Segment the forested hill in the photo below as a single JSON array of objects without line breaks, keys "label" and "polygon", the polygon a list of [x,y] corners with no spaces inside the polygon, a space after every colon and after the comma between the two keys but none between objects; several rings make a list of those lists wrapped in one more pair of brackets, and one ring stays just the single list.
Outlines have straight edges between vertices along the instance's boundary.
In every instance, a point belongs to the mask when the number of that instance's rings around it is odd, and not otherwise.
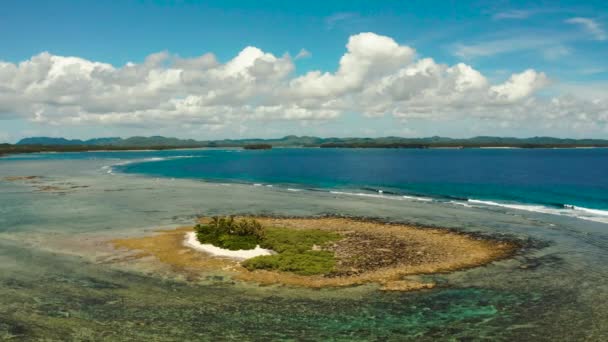
[{"label": "forested hill", "polygon": [[363,148],[384,147],[407,148],[460,147],[519,147],[523,148],[546,147],[608,147],[608,140],[600,139],[567,139],[548,137],[519,138],[482,136],[464,139],[457,139],[442,137],[411,138],[393,137],[369,138],[325,138],[305,136],[292,136],[275,139],[240,139],[206,140],[182,139],[159,136],[121,138],[117,137],[99,138],[87,140],[71,140],[63,138],[39,137],[26,138],[19,141],[16,145],[43,146],[76,146],[127,148],[157,148],[202,147],[240,147],[252,144],[267,144],[276,147],[352,147]]}]

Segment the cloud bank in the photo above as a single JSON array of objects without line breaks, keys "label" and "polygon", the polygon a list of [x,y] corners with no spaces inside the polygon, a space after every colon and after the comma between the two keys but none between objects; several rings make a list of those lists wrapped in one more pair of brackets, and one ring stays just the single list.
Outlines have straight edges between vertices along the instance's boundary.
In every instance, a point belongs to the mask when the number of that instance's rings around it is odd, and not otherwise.
[{"label": "cloud bank", "polygon": [[444,65],[430,58],[419,57],[412,47],[399,44],[392,38],[371,33],[361,33],[350,37],[336,70],[332,72],[317,70],[297,75],[295,61],[290,55],[276,56],[254,47],[246,47],[230,60],[222,64],[211,52],[195,58],[183,58],[163,52],[150,55],[141,64],[129,63],[120,67],[76,57],[59,56],[44,52],[19,63],[0,62],[0,118],[24,118],[34,122],[56,125],[134,125],[142,127],[164,125],[198,125],[211,128],[219,128],[229,125],[244,125],[252,121],[323,122],[336,119],[347,113],[356,113],[370,118],[389,115],[403,120],[414,119],[440,120],[469,118],[513,123],[536,120],[547,125],[569,125],[583,127],[606,127],[608,120],[608,105],[605,99],[584,100],[566,96],[542,97],[537,94],[551,83],[545,73],[530,69],[510,75],[503,83],[492,83],[483,74],[467,64]]}]

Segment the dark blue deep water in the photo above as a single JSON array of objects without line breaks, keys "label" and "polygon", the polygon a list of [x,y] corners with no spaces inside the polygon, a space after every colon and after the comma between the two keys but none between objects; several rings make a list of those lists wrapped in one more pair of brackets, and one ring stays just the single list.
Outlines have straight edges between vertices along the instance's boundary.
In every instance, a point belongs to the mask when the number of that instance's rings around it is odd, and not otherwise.
[{"label": "dark blue deep water", "polygon": [[[115,167],[118,171],[164,177],[201,179],[209,181],[261,183],[297,187],[372,192],[382,190],[384,194],[420,196],[449,200],[479,199],[544,205],[554,207],[569,205],[598,209],[608,209],[608,149],[427,149],[302,149],[290,148],[265,151],[211,150],[156,152],[159,157],[166,153],[169,159],[151,162],[134,163]],[[172,158],[179,155],[190,157],[186,158]]]}]

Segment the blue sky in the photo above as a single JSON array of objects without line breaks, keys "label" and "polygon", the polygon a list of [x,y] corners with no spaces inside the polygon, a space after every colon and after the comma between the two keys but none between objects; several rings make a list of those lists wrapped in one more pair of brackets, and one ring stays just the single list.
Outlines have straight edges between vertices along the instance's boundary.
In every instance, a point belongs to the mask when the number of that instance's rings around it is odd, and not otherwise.
[{"label": "blue sky", "polygon": [[[8,71],[0,72],[0,140],[13,141],[28,135],[56,135],[81,138],[110,135],[159,134],[206,139],[241,136],[269,137],[296,134],[351,136],[403,135],[408,136],[443,135],[458,137],[478,135],[543,135],[608,138],[608,36],[608,2],[602,1],[332,1],[307,2],[263,1],[18,1],[3,1],[0,17],[0,60]],[[170,82],[147,92],[140,91],[151,77],[133,80],[131,89],[118,81],[126,74],[126,63],[142,66],[146,75],[178,69],[175,59],[192,60],[208,52],[215,56],[214,72],[197,77],[197,85]],[[216,74],[247,46],[259,49],[248,58],[260,58],[274,65],[263,77],[249,70],[241,71],[231,83]],[[472,89],[445,89],[455,76],[448,69],[461,63],[481,74],[484,80]],[[97,79],[98,74],[82,64],[96,62],[112,65],[114,76]],[[437,74],[415,79],[411,76],[426,74],[418,62],[430,57]],[[32,70],[19,65],[25,61],[46,66],[48,74],[31,76]],[[352,68],[340,71],[340,58],[350,53],[358,62]],[[167,56],[146,70],[143,66],[149,55],[164,51]],[[375,36],[359,36],[357,51],[344,47],[353,37],[369,31]],[[52,77],[50,64],[59,69],[78,63],[80,75],[73,68]],[[401,50],[382,51],[394,43],[414,51],[397,56]],[[181,78],[198,74],[198,66],[180,72]],[[185,112],[180,101],[189,98],[197,104]],[[392,62],[390,70],[378,69],[388,57]],[[376,51],[370,68],[366,52]],[[508,81],[527,70],[534,70],[512,82]],[[120,101],[134,102],[128,106],[111,106]],[[215,94],[232,86],[235,93]],[[478,74],[459,75],[465,81]],[[65,60],[60,57],[78,57],[78,62]],[[312,75],[329,73],[329,79]],[[114,94],[131,94],[129,100]],[[73,91],[65,84],[79,84]],[[401,93],[405,83],[410,95]],[[379,93],[377,103],[373,103],[374,93]],[[32,59],[45,51],[44,58]],[[327,94],[315,93],[321,87]],[[112,92],[97,96],[112,87]]]}]

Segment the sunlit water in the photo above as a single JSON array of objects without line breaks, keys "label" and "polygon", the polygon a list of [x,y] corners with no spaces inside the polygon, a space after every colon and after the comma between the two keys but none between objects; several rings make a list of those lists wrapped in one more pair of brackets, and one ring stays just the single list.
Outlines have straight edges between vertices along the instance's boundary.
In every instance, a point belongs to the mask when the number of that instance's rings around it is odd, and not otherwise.
[{"label": "sunlit water", "polygon": [[[132,152],[17,156],[0,159],[0,176],[41,175],[43,184],[61,186],[86,186],[62,194],[39,192],[29,183],[0,181],[0,339],[35,340],[45,336],[52,340],[205,340],[216,339],[267,340],[271,339],[398,340],[476,339],[511,340],[607,340],[608,328],[608,224],[553,212],[533,211],[461,200],[459,204],[433,193],[414,193],[434,201],[403,198],[413,194],[406,189],[366,183],[370,188],[385,188],[389,194],[363,189],[362,182],[351,184],[325,184],[238,177],[232,179],[248,184],[202,182],[191,178],[213,178],[161,174],[142,176],[110,165],[135,160],[231,152],[197,151]],[[237,283],[216,275],[195,283],[100,262],[102,252],[88,242],[126,235],[149,233],[154,228],[192,223],[194,215],[237,214],[298,215],[340,214],[447,227],[493,235],[505,235],[523,241],[529,247],[513,259],[466,271],[431,277],[441,285],[435,290],[406,293],[384,293],[372,286],[317,290]],[[481,201],[514,204],[506,199],[481,197]],[[578,198],[597,198],[597,193],[580,193]],[[146,167],[164,160],[151,160]],[[602,208],[587,202],[587,207]]]}]

